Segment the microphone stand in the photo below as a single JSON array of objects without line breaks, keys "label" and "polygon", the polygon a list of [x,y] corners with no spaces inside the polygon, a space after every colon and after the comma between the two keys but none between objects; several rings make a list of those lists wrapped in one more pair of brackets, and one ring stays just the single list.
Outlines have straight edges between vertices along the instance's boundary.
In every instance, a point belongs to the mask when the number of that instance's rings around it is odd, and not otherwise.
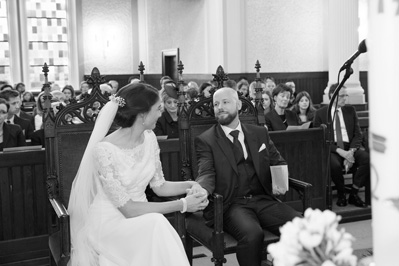
[{"label": "microphone stand", "polygon": [[[332,96],[329,103],[327,113],[327,149],[328,153],[327,160],[327,185],[328,183],[327,190],[328,188],[327,199],[328,209],[332,210],[332,197],[331,176],[330,162],[331,158],[331,147],[334,142],[333,118],[335,118],[336,108],[333,116],[331,116],[331,110],[336,98],[338,97],[339,92],[345,83],[349,78],[353,72],[351,63],[346,65],[344,69],[346,70],[344,77],[339,83]],[[334,106],[337,107],[337,101]]]}]

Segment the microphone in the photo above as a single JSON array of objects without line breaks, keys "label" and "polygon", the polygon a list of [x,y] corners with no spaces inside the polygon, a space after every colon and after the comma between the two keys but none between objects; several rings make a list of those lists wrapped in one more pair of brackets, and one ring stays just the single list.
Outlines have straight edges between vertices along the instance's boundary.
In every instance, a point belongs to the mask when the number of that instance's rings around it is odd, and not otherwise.
[{"label": "microphone", "polygon": [[343,71],[345,69],[352,64],[355,59],[361,54],[367,52],[366,40],[364,39],[365,40],[361,41],[358,47],[358,49],[344,64],[340,69],[339,72]]}]

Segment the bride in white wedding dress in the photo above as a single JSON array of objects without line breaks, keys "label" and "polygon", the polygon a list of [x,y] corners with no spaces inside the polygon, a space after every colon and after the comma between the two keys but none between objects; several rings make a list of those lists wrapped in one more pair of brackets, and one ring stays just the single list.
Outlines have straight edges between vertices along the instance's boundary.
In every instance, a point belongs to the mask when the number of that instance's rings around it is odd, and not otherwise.
[{"label": "bride in white wedding dress", "polygon": [[[161,114],[162,107],[158,91],[150,85],[142,84],[129,84],[120,90],[101,110],[73,184],[68,208],[71,219],[72,254],[69,265],[90,266],[94,265],[175,266],[189,265],[182,243],[178,235],[163,214],[177,211],[186,212],[193,212],[204,209],[208,203],[205,192],[195,181],[175,182],[165,181],[162,171],[157,140],[152,130]],[[147,201],[145,190],[148,184],[158,196],[174,196],[188,193],[186,197],[175,201],[153,203]],[[113,121],[122,128],[105,137]],[[201,192],[191,193],[192,190]]]}]

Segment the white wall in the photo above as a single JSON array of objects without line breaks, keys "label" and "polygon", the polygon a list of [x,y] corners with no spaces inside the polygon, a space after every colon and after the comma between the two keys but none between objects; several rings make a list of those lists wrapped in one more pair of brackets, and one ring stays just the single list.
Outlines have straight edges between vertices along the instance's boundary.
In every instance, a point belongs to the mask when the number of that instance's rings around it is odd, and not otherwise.
[{"label": "white wall", "polygon": [[[207,65],[210,60],[207,56],[213,52],[208,49],[208,39],[211,35],[209,27],[209,16],[213,10],[207,9],[205,0],[82,0],[83,32],[85,73],[90,73],[93,66],[97,66],[103,74],[124,74],[137,73],[137,66],[140,60],[145,64],[147,74],[158,74],[162,72],[161,57],[161,50],[180,47],[180,58],[185,66],[184,73],[209,73],[209,69],[214,70]],[[243,4],[244,19],[245,29],[237,33],[237,38],[246,39],[242,42],[245,52],[245,57],[243,69],[247,72],[254,72],[254,65],[257,59],[262,64],[261,72],[291,72],[328,71],[328,44],[327,40],[328,6],[328,1],[310,0],[242,0]],[[147,41],[142,40],[135,30],[146,33]],[[132,23],[132,15],[139,18],[138,26]],[[227,0],[212,0],[208,3],[215,4],[212,1],[222,1],[225,5]],[[367,65],[363,63],[360,70],[367,70]],[[137,6],[137,2],[140,8],[132,11],[132,6]],[[228,40],[235,39],[229,36]]]},{"label": "white wall", "polygon": [[97,67],[102,74],[125,74],[133,72],[133,65],[137,68],[138,63],[133,64],[132,60],[133,51],[132,32],[132,17],[131,0],[82,0],[82,20],[83,34],[84,60],[84,74],[90,74],[93,67]]},{"label": "white wall", "polygon": [[252,0],[246,1],[247,33],[246,31],[247,49],[247,71],[252,71],[256,61],[258,58],[262,66],[261,72],[290,72],[313,71],[326,71],[328,66],[327,57],[327,48],[326,37],[324,30],[327,26],[326,8],[325,10],[326,1],[314,0]]},{"label": "white wall", "polygon": [[146,1],[147,5],[148,62],[143,62],[146,66],[146,73],[162,73],[162,63],[161,51],[167,49],[176,48],[180,48],[180,57],[185,67],[184,73],[204,73],[206,63],[205,36],[204,1],[194,0],[175,0],[171,1],[159,0]]}]

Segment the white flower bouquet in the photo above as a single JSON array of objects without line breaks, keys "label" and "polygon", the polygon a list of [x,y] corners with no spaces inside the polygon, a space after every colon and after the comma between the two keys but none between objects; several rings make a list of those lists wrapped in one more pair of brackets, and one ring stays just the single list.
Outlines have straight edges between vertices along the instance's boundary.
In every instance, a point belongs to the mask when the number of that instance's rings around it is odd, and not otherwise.
[{"label": "white flower bouquet", "polygon": [[345,228],[338,231],[337,226],[342,217],[329,210],[322,212],[319,209],[313,210],[309,208],[305,211],[304,218],[295,218],[292,222],[288,222],[280,228],[281,235],[280,242],[268,245],[268,251],[272,257],[274,266],[356,266],[357,262],[357,257],[353,255],[352,242],[354,239],[351,234],[345,232]]}]

